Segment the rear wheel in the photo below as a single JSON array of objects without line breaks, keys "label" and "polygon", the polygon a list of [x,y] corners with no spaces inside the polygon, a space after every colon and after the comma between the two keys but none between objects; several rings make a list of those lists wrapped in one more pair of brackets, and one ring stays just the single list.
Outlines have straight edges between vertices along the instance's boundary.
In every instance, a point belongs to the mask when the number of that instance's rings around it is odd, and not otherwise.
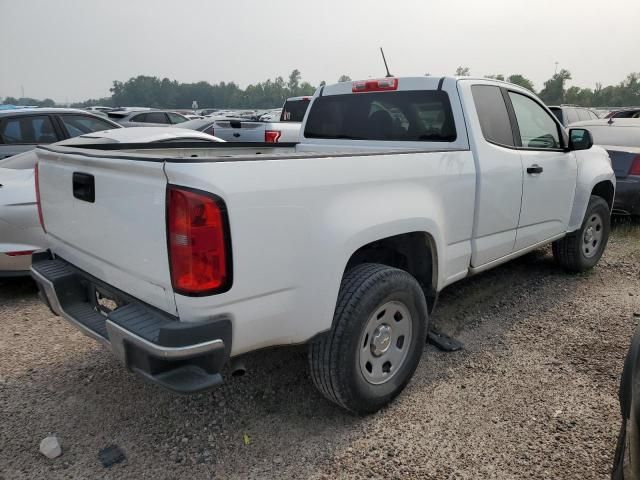
[{"label": "rear wheel", "polygon": [[594,267],[604,252],[609,237],[610,227],[610,211],[607,202],[599,196],[591,196],[581,228],[576,231],[553,243],[552,248],[554,257],[559,264],[569,271],[582,272]]},{"label": "rear wheel", "polygon": [[362,414],[375,412],[388,403],[402,391],[411,378],[419,362],[426,337],[428,316],[425,298],[420,286],[413,276],[404,271],[380,264],[364,264],[356,267],[345,274],[341,286],[331,331],[321,339],[310,346],[309,359],[311,376],[316,387],[325,397],[352,412]]}]

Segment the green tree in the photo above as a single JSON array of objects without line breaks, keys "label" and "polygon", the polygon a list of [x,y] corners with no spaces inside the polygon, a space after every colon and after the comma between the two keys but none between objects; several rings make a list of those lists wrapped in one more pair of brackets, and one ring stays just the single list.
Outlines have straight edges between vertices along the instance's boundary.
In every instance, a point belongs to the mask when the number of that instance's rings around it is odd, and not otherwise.
[{"label": "green tree", "polygon": [[507,78],[507,82],[509,82],[518,85],[531,91],[531,92],[535,92],[533,82],[527,78],[520,74],[512,74]]},{"label": "green tree", "polygon": [[294,69],[291,73],[289,77],[289,80],[287,86],[289,89],[292,96],[296,96],[297,93],[299,88],[299,84],[301,79],[301,74],[299,70],[298,69]]},{"label": "green tree", "polygon": [[348,75],[344,75],[344,74],[339,77],[338,82],[347,82],[351,81],[351,79]]},{"label": "green tree", "polygon": [[54,100],[47,98],[43,100],[40,100],[28,97],[14,98],[16,97],[6,97],[3,102],[3,104],[8,105],[27,106],[50,107],[56,106]]},{"label": "green tree", "polygon": [[455,73],[455,76],[470,76],[470,71],[469,67],[466,67],[458,66]]},{"label": "green tree", "polygon": [[493,75],[488,75],[484,77],[486,78],[493,79],[501,81],[505,81],[505,78],[503,74],[495,74]]},{"label": "green tree", "polygon": [[551,78],[544,83],[544,87],[539,94],[540,98],[548,105],[559,104],[564,103],[565,90],[564,88],[566,81],[571,79],[571,73],[565,69],[561,69],[560,72],[555,73]]}]

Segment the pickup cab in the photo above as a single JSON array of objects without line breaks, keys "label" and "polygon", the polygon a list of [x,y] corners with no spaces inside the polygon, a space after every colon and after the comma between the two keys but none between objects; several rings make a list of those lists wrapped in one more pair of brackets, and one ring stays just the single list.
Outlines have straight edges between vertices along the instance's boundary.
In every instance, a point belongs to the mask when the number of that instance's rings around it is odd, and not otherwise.
[{"label": "pickup cab", "polygon": [[228,142],[252,142],[283,143],[298,142],[302,122],[311,99],[309,96],[290,97],[284,102],[279,122],[245,121],[237,119],[217,120],[212,127],[216,136]]},{"label": "pickup cab", "polygon": [[562,268],[579,273],[595,266],[606,247],[616,180],[606,151],[593,145],[588,130],[566,130],[535,95],[515,85],[489,79],[420,77],[345,82],[319,88],[312,99],[297,144],[113,145],[48,146],[39,148],[36,184],[40,217],[50,249],[33,259],[32,274],[51,310],[112,350],[128,369],[159,385],[183,393],[202,391],[222,383],[222,371],[245,353],[268,347],[307,343],[310,378],[325,397],[353,413],[375,412],[399,394],[410,380],[420,360],[438,293],[453,283],[548,244]]}]

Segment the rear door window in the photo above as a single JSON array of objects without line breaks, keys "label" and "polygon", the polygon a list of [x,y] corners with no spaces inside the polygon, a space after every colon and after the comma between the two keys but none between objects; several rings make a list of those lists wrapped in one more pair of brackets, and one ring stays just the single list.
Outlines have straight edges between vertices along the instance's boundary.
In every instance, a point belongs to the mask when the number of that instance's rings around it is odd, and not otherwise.
[{"label": "rear door window", "polygon": [[173,112],[168,112],[167,114],[172,124],[178,124],[187,121],[187,118],[183,116]]},{"label": "rear door window", "polygon": [[506,105],[499,87],[488,85],[473,85],[472,92],[474,101],[480,122],[483,135],[486,140],[490,142],[506,146],[515,146],[513,133]]},{"label": "rear door window", "polygon": [[21,117],[9,118],[0,124],[0,137],[4,144],[47,144],[56,142],[60,140],[48,115],[30,115]]},{"label": "rear door window", "polygon": [[168,124],[169,122],[166,116],[163,112],[149,112],[151,113],[147,113],[144,121],[147,123]]},{"label": "rear door window", "polygon": [[449,98],[446,92],[438,90],[379,92],[324,96],[316,98],[309,114],[305,129],[305,138],[392,141],[454,142],[457,136]]}]

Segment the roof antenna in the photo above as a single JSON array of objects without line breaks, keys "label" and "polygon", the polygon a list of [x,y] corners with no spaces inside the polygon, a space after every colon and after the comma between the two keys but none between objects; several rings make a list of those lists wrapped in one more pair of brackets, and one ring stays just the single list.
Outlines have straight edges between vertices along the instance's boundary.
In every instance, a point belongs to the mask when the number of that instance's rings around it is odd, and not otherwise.
[{"label": "roof antenna", "polygon": [[382,56],[386,71],[387,74],[386,75],[387,78],[392,77],[394,76],[390,74],[386,59],[382,47],[380,47],[381,54]]}]

